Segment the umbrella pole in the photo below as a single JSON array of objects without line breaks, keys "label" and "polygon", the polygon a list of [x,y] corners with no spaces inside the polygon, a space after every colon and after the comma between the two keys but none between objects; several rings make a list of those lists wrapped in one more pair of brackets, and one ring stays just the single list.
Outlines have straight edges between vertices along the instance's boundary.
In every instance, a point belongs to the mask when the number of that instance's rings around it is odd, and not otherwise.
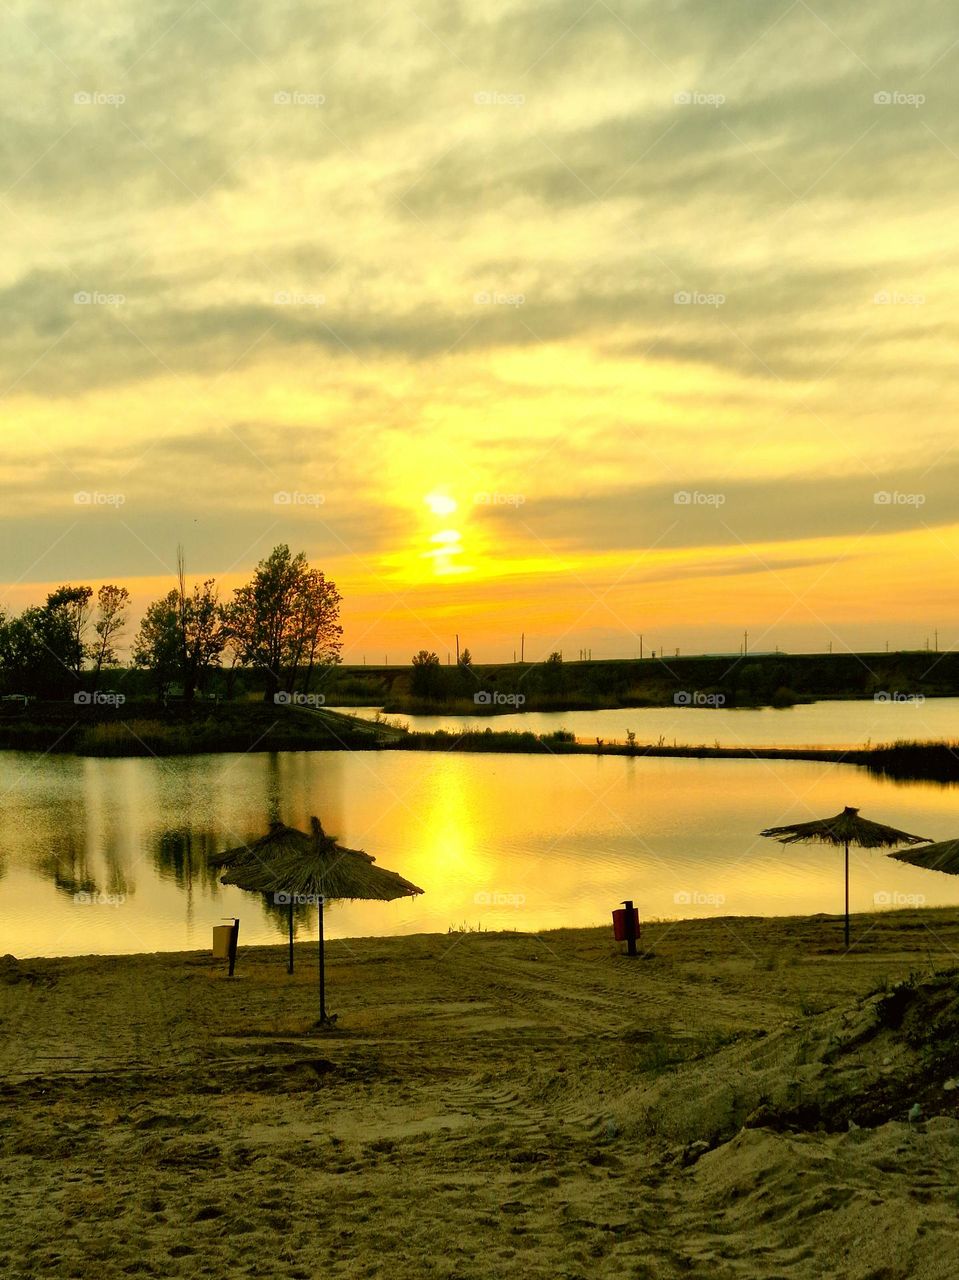
[{"label": "umbrella pole", "polygon": [[289,950],[288,973],[293,975],[294,969],[293,947],[294,942],[293,907],[292,895],[291,893],[289,907]]},{"label": "umbrella pole", "polygon": [[320,1015],[320,1024],[326,1023],[327,1019],[325,1000],[325,973],[324,950],[324,908],[323,897],[320,896],[318,909],[319,929],[319,955],[318,959],[319,967]]},{"label": "umbrella pole", "polygon": [[847,839],[845,843],[845,927],[844,931],[845,943],[845,948],[848,952],[850,945],[850,926],[849,903],[849,843]]}]

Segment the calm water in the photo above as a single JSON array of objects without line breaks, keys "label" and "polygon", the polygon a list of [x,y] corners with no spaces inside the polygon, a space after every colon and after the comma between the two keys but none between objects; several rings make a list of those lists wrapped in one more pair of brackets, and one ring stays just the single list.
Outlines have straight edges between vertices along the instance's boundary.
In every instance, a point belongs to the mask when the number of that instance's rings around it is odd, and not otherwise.
[{"label": "calm water", "polygon": [[[438,931],[463,923],[530,932],[554,926],[603,924],[621,898],[634,896],[645,916],[835,912],[841,908],[841,854],[825,848],[784,847],[755,835],[764,826],[831,814],[846,804],[860,805],[866,815],[936,839],[959,835],[959,791],[926,785],[897,786],[849,766],[799,762],[709,761],[603,757],[547,757],[325,752],[110,760],[0,753],[4,816],[0,876],[0,950],[23,956],[209,947],[211,927],[225,916],[241,916],[241,943],[281,941],[285,922],[256,896],[221,887],[205,856],[251,837],[274,815],[303,828],[313,812],[348,845],[365,849],[427,890],[422,898],[385,904],[341,903],[327,913],[331,937]],[[852,877],[855,910],[886,903],[907,905],[917,894],[931,905],[959,904],[959,880],[892,862],[879,852],[855,853]],[[315,919],[307,913],[300,919],[298,937],[315,937]]]},{"label": "calm water", "polygon": [[[469,729],[518,730],[546,733],[565,728],[581,739],[625,740],[627,730],[633,730],[640,743],[655,743],[662,737],[666,744],[748,746],[770,745],[849,746],[887,742],[902,738],[959,738],[959,698],[940,698],[918,703],[898,701],[847,701],[821,702],[784,709],[765,708],[734,710],[697,707],[640,708],[595,711],[539,712],[470,717],[450,716],[390,716],[386,718],[424,732],[443,728],[453,732]],[[376,715],[376,708],[338,708],[344,712],[370,718]]]}]

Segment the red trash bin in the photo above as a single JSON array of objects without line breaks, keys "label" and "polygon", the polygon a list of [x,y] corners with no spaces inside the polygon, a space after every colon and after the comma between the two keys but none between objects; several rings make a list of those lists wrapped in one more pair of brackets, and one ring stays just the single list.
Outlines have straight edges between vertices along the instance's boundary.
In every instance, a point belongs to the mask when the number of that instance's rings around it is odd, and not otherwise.
[{"label": "red trash bin", "polygon": [[[615,941],[628,941],[627,924],[627,911],[623,908],[613,910],[612,915]],[[634,937],[638,939],[640,935],[640,925],[639,908],[633,908]]]}]

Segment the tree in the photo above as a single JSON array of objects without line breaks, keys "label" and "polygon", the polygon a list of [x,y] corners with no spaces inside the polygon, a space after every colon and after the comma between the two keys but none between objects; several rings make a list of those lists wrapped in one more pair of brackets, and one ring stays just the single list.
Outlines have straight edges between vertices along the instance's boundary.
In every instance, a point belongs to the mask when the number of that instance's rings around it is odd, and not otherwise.
[{"label": "tree", "polygon": [[473,661],[471,653],[468,647],[463,649],[458,661],[459,666],[465,671],[471,670]]},{"label": "tree", "polygon": [[197,689],[203,690],[210,671],[219,666],[220,658],[226,639],[223,617],[215,581],[207,578],[201,586],[195,586],[188,597],[179,592],[179,608],[181,671],[184,698],[191,702]]},{"label": "tree", "polygon": [[342,629],[335,620],[338,616],[341,598],[334,584],[326,579],[321,571],[307,568],[302,577],[295,595],[288,649],[284,659],[288,672],[288,692],[294,691],[297,674],[302,671],[303,689],[308,693],[317,662],[338,662]]},{"label": "tree", "polygon": [[56,647],[51,653],[77,676],[81,672],[86,654],[86,635],[91,613],[92,588],[88,586],[76,586],[64,585],[48,595],[43,609],[47,617],[44,629],[49,637],[55,641]]},{"label": "tree", "polygon": [[177,592],[177,622],[180,676],[185,701],[192,701],[197,687],[202,687],[207,673],[217,665],[226,640],[224,620],[214,579],[208,579],[187,594],[184,555],[182,546],[177,548],[178,585]]},{"label": "tree", "polygon": [[174,589],[165,596],[149,605],[141,622],[133,647],[133,660],[135,665],[152,673],[158,697],[162,697],[178,678],[180,663],[179,592]]},{"label": "tree", "polygon": [[242,661],[254,667],[266,676],[264,699],[271,702],[282,685],[287,692],[293,692],[301,673],[308,685],[317,664],[338,662],[342,631],[338,621],[341,598],[334,584],[319,571],[311,568],[303,551],[293,556],[287,544],[280,544],[257,566],[251,583],[235,590],[233,601],[226,611],[227,629]]},{"label": "tree", "polygon": [[214,580],[209,579],[188,594],[181,574],[178,586],[149,606],[142,621],[134,646],[133,658],[136,665],[152,671],[159,696],[165,694],[174,683],[180,683],[185,701],[192,701],[198,688],[202,690],[210,671],[217,667],[225,641],[222,613]]},{"label": "tree", "polygon": [[86,660],[92,657],[98,677],[101,667],[117,661],[112,642],[125,621],[124,609],[129,596],[125,588],[106,586],[99,591],[95,643],[87,644],[92,613],[93,588],[86,586],[62,585],[48,595],[44,604],[26,609],[19,617],[0,619],[0,666],[6,674],[8,687],[13,680],[23,690],[42,697],[63,697],[75,692]]},{"label": "tree", "polygon": [[93,663],[95,692],[98,684],[102,667],[118,665],[119,658],[114,643],[127,625],[130,596],[127,588],[105,583],[98,591],[96,620],[94,626],[95,640],[90,648],[89,655]]},{"label": "tree", "polygon": [[[0,631],[0,665],[5,673],[7,690],[37,695],[50,692],[50,655],[44,642],[45,616],[42,608],[32,607],[17,617],[6,618]],[[62,665],[57,668],[62,673]]]},{"label": "tree", "polygon": [[543,664],[539,683],[544,693],[548,695],[555,695],[560,693],[564,690],[566,682],[562,655],[557,651],[552,651]]},{"label": "tree", "polygon": [[46,604],[25,609],[18,617],[5,619],[0,632],[0,665],[6,674],[8,688],[15,684],[16,690],[47,698],[65,697],[76,690],[79,671],[82,665],[83,605],[87,588],[61,588],[49,595]]},{"label": "tree", "polygon": [[440,660],[436,653],[423,649],[413,656],[412,663],[411,691],[415,697],[432,698],[436,696],[439,690],[441,674]]}]

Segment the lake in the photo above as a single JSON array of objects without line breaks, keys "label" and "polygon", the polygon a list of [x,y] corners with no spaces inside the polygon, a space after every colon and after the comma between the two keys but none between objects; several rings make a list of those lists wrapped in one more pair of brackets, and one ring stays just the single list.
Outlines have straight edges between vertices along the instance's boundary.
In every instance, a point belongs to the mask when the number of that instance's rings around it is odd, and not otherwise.
[{"label": "lake", "polygon": [[[463,926],[524,931],[608,923],[610,910],[631,895],[645,918],[834,912],[842,908],[842,854],[815,846],[786,848],[756,835],[761,828],[831,814],[852,803],[870,817],[937,839],[959,835],[959,791],[928,784],[898,785],[852,766],[796,761],[660,759],[636,757],[314,752],[101,760],[3,751],[0,756],[5,832],[0,859],[0,950],[20,956],[131,952],[209,947],[212,926],[233,915],[241,917],[241,944],[282,941],[286,919],[257,896],[221,886],[206,856],[260,834],[272,816],[304,829],[314,812],[347,845],[364,849],[427,890],[423,897],[389,903],[336,903],[326,912],[329,937],[440,931]],[[959,904],[959,880],[890,861],[880,852],[852,853],[852,907]],[[300,939],[315,938],[315,915],[305,907],[297,926]]]},{"label": "lake", "polygon": [[[548,734],[564,728],[583,740],[625,741],[627,730],[633,730],[639,743],[657,743],[661,737],[666,745],[778,746],[856,746],[905,739],[959,739],[959,698],[943,698],[914,702],[900,700],[892,692],[888,700],[824,701],[782,709],[766,708],[735,709],[682,706],[585,711],[535,712],[469,716],[390,715],[386,718],[425,733],[442,729],[454,732],[491,727],[494,731],[517,730]],[[377,708],[330,708],[372,719],[377,713]]]}]

